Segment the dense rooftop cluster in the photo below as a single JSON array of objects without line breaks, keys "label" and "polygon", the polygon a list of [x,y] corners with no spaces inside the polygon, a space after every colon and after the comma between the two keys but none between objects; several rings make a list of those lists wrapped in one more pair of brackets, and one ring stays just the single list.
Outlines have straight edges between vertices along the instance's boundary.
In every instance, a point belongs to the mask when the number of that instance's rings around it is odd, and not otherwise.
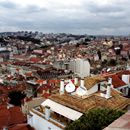
[{"label": "dense rooftop cluster", "polygon": [[[36,114],[38,118],[42,117],[41,120],[48,121],[57,127],[57,130],[63,129],[67,123],[63,125],[60,121],[67,122],[71,122],[71,119],[77,119],[85,112],[91,109],[99,107],[103,108],[122,109],[127,109],[130,102],[129,100],[130,94],[130,37],[114,36],[93,36],[83,35],[61,34],[45,34],[37,32],[25,32],[21,31],[23,32],[0,33],[0,103],[1,111],[7,111],[7,117],[9,112],[13,113],[17,110],[22,116],[26,115],[24,120],[21,122],[17,122],[14,124],[27,127],[27,120],[33,119],[37,122],[37,121],[34,115]],[[19,91],[26,95],[23,100],[14,105],[15,100],[11,101],[7,98],[10,97],[17,99],[18,95],[13,91]],[[52,113],[51,112],[52,117],[56,117],[57,121],[53,120],[46,118],[46,105],[51,109]],[[68,112],[77,113],[79,117],[68,115],[64,112],[64,108]],[[39,130],[44,130],[36,125],[40,125],[40,122],[34,125],[30,120],[30,124],[35,128]],[[0,123],[5,120],[1,114],[0,116]],[[63,108],[63,111],[58,110],[56,106]],[[17,116],[13,115],[16,117],[10,116],[16,120],[17,120]],[[46,122],[45,129],[51,128],[46,128],[47,122]],[[4,127],[0,124],[0,128]],[[57,122],[59,118],[61,119]],[[12,92],[12,94],[8,93]],[[27,115],[29,118],[27,119]],[[8,126],[7,124],[4,125]]]}]

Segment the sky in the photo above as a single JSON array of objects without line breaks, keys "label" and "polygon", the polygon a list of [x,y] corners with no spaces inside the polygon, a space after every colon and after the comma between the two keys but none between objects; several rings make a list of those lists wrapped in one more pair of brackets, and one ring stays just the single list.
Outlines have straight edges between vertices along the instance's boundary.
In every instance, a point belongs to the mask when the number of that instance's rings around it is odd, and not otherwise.
[{"label": "sky", "polygon": [[21,31],[39,31],[45,33],[66,33],[81,34],[108,35],[126,35],[130,34],[130,0],[0,0],[0,32]]}]

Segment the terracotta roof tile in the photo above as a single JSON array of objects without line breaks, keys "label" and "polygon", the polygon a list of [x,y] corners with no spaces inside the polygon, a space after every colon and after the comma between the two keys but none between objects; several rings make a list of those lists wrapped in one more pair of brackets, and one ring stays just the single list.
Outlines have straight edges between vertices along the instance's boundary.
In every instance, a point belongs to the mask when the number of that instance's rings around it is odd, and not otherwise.
[{"label": "terracotta roof tile", "polygon": [[[12,107],[8,109],[7,110],[7,105],[0,105],[0,130],[4,127],[2,126],[7,126],[11,128],[8,130],[34,130],[32,129],[28,129],[27,124],[21,125],[19,124],[26,122],[26,118],[21,111],[20,107]],[[20,125],[17,125],[18,124]]]},{"label": "terracotta roof tile", "polygon": [[39,79],[35,82],[40,83],[42,83],[47,80]]},{"label": "terracotta roof tile", "polygon": [[41,61],[41,59],[36,57],[32,57],[31,59],[30,57],[30,61],[37,63],[37,62]]},{"label": "terracotta roof tile", "polygon": [[47,82],[51,83],[60,83],[60,80],[54,79],[52,79]]},{"label": "terracotta roof tile", "polygon": [[119,75],[113,75],[112,78],[112,83],[114,87],[115,88],[116,88],[126,85],[124,81],[121,80],[118,76]]},{"label": "terracotta roof tile", "polygon": [[52,95],[48,93],[44,93],[42,96],[45,98],[47,98],[51,96]]},{"label": "terracotta roof tile", "polygon": [[27,72],[29,73],[26,73],[24,74],[28,77],[30,77],[34,74],[31,72]]},{"label": "terracotta roof tile", "polygon": [[[84,79],[85,83],[84,84],[87,89],[90,89],[91,88],[98,83],[105,80],[106,79],[101,76],[94,76],[92,77],[85,77]],[[78,86],[80,86],[80,83],[78,83]]]},{"label": "terracotta roof tile", "polygon": [[9,112],[6,105],[0,105],[0,130],[4,127],[2,126],[7,126],[8,125],[9,113]]},{"label": "terracotta roof tile", "polygon": [[117,109],[121,109],[125,107],[129,104],[130,101],[126,98],[120,95],[116,90],[112,89],[112,97],[108,99],[105,98],[100,96],[100,92],[93,94],[88,97],[84,98],[80,98],[73,96],[71,96],[67,94],[62,95],[58,94],[55,94],[49,97],[49,99],[50,99],[61,104],[69,107],[81,112],[84,112],[90,109],[96,108],[99,107],[108,108]]},{"label": "terracotta roof tile", "polygon": [[126,85],[126,83],[120,79],[118,75],[116,74],[112,74],[114,75],[103,76],[106,78],[111,77],[112,79],[112,84],[114,88],[116,88]]},{"label": "terracotta roof tile", "polygon": [[23,114],[20,107],[12,107],[9,109],[10,115],[10,119],[9,124],[17,124],[22,123],[26,121],[26,118]]},{"label": "terracotta roof tile", "polygon": [[130,71],[128,70],[124,70],[126,71],[121,71],[115,74],[117,74],[121,79],[122,75],[130,75]]}]

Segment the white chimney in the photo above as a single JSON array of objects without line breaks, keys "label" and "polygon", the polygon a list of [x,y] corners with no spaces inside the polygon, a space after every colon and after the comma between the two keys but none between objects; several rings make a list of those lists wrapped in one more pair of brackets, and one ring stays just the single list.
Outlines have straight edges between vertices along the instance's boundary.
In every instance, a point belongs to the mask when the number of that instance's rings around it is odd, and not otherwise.
[{"label": "white chimney", "polygon": [[84,87],[84,79],[81,79],[80,84],[81,87]]},{"label": "white chimney", "polygon": [[45,119],[49,120],[51,112],[50,107],[49,106],[45,106]]},{"label": "white chimney", "polygon": [[78,79],[79,78],[75,77],[74,82],[75,85],[78,84]]},{"label": "white chimney", "polygon": [[64,80],[61,80],[60,83],[60,95],[64,94]]},{"label": "white chimney", "polygon": [[112,85],[112,78],[108,78],[108,84],[111,85]]},{"label": "white chimney", "polygon": [[107,85],[107,89],[106,93],[105,98],[108,99],[111,97],[111,85]]}]

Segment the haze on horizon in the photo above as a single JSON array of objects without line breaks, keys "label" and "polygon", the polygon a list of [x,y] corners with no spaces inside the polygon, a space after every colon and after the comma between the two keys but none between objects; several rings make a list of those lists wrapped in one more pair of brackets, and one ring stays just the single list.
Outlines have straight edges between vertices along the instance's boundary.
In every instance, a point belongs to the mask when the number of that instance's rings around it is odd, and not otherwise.
[{"label": "haze on horizon", "polygon": [[130,34],[130,16],[129,18],[130,10],[130,0],[72,0],[74,1],[68,0],[0,0],[0,32],[13,31],[27,30],[30,31],[39,31],[45,33],[59,33],[61,32],[79,34],[93,34],[97,35],[101,34],[110,35],[110,34],[115,35],[125,35]]}]

